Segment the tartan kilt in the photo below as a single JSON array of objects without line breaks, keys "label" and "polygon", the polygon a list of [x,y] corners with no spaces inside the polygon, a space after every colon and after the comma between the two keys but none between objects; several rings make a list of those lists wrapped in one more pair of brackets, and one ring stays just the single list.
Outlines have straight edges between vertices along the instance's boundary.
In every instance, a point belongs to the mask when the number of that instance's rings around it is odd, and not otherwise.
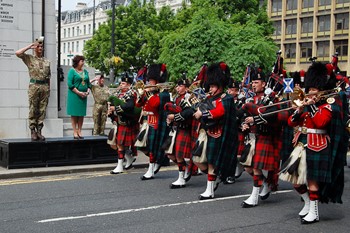
[{"label": "tartan kilt", "polygon": [[256,169],[266,170],[270,171],[274,171],[279,169],[280,155],[280,151],[282,144],[280,138],[279,138],[274,135],[255,135],[257,136],[255,149],[255,153],[253,157],[253,163],[252,167]]},{"label": "tartan kilt", "polygon": [[243,152],[245,146],[244,142],[245,136],[243,132],[242,131],[238,131],[238,150],[237,155],[242,155],[242,151]]},{"label": "tartan kilt", "polygon": [[117,145],[129,146],[133,146],[135,144],[136,140],[139,130],[139,124],[136,124],[132,126],[118,125],[118,129],[116,137],[116,141]]},{"label": "tartan kilt", "polygon": [[156,155],[156,136],[157,130],[154,129],[154,127],[150,126],[149,127],[147,138],[147,148],[149,152],[153,153],[153,155]]},{"label": "tartan kilt", "polygon": [[213,164],[214,166],[217,162],[217,157],[219,156],[220,146],[222,138],[222,136],[221,136],[218,138],[214,138],[208,135],[207,140],[208,138],[207,145],[207,150],[206,152],[208,164]]},{"label": "tartan kilt", "polygon": [[190,130],[180,129],[178,127],[177,131],[174,148],[175,150],[175,156],[178,158],[191,158],[192,141],[191,134]]},{"label": "tartan kilt", "polygon": [[[331,180],[327,180],[327,175],[329,163],[330,151],[330,145],[329,147],[330,142],[328,140],[328,147],[318,152],[313,151],[311,150],[306,147],[306,152],[307,174],[307,180],[313,180],[319,182],[329,183],[330,181]],[[301,141],[305,146],[306,142],[306,136],[300,134],[298,142],[299,141]]]}]

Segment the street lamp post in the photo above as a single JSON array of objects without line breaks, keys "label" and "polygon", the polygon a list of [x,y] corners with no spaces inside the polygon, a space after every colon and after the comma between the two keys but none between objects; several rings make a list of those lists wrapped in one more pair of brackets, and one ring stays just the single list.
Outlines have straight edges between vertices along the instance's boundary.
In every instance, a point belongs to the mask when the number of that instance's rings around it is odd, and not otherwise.
[{"label": "street lamp post", "polygon": [[[112,22],[111,27],[112,27],[111,44],[111,55],[113,58],[115,51],[115,0],[111,0],[112,14]],[[110,70],[110,74],[111,80],[114,80],[114,75],[115,77],[114,70],[111,66]]]},{"label": "street lamp post", "polygon": [[112,2],[111,6],[112,6],[112,27],[111,44],[111,55],[113,56],[115,52],[115,0],[111,0]]}]

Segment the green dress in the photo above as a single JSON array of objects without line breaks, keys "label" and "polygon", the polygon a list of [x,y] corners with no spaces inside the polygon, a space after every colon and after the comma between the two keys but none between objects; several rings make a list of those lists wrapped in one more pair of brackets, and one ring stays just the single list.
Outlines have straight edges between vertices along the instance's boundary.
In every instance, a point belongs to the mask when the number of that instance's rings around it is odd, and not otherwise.
[{"label": "green dress", "polygon": [[75,88],[82,92],[87,92],[88,88],[91,88],[91,84],[90,84],[88,71],[84,69],[81,73],[79,73],[73,68],[72,67],[68,73],[68,82],[67,109],[67,115],[76,116],[86,116],[87,98],[82,98],[72,91]]}]

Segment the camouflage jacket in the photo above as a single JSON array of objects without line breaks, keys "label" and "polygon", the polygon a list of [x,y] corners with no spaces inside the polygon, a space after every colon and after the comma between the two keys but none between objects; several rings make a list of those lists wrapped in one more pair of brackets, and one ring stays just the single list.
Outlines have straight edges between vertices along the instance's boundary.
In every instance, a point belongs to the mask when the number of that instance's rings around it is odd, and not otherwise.
[{"label": "camouflage jacket", "polygon": [[39,57],[23,53],[23,54],[17,56],[21,58],[28,68],[30,78],[33,79],[43,81],[49,80],[51,76],[50,65],[50,61],[47,59],[43,57]]},{"label": "camouflage jacket", "polygon": [[95,101],[95,103],[100,104],[107,104],[107,100],[110,94],[109,93],[109,88],[105,85],[101,87],[102,86],[96,85],[92,85],[92,86],[91,90]]}]

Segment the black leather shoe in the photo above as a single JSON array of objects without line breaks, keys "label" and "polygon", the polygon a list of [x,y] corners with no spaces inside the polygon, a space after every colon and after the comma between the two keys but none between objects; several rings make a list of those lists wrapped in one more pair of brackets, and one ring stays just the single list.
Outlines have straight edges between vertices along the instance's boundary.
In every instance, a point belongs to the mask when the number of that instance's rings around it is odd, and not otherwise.
[{"label": "black leather shoe", "polygon": [[191,172],[190,172],[188,176],[185,178],[184,178],[187,183],[191,178],[192,174]]},{"label": "black leather shoe", "polygon": [[199,196],[199,200],[204,200],[213,199],[213,196],[208,196],[208,197],[200,195]]},{"label": "black leather shoe", "polygon": [[242,172],[241,172],[237,175],[235,175],[236,180],[237,179],[241,176],[244,171],[244,170],[243,168]]},{"label": "black leather shoe", "polygon": [[265,200],[269,198],[270,194],[270,193],[269,191],[266,195],[262,196],[260,196],[261,201],[262,200]]},{"label": "black leather shoe", "polygon": [[78,134],[79,139],[84,139],[84,137],[79,135]]},{"label": "black leather shoe", "polygon": [[157,174],[159,171],[161,167],[160,163],[159,165],[158,163],[159,167],[155,170],[154,169],[154,174]]},{"label": "black leather shoe", "polygon": [[75,139],[79,139],[79,136],[75,136],[73,135],[74,140]]},{"label": "black leather shoe", "polygon": [[231,184],[235,183],[235,178],[232,176],[230,176],[226,178],[227,179],[223,181],[223,184]]},{"label": "black leather shoe", "polygon": [[114,172],[113,170],[109,172],[111,173],[109,174],[120,174],[124,172]]},{"label": "black leather shoe", "polygon": [[222,181],[219,177],[219,180],[217,180],[214,187],[214,191],[216,191],[218,189],[219,185]]},{"label": "black leather shoe", "polygon": [[256,206],[257,205],[246,204],[248,203],[242,202],[241,205],[242,208],[251,208]]},{"label": "black leather shoe", "polygon": [[301,219],[301,224],[310,224],[318,222],[320,220],[315,219],[312,221],[306,221],[305,219]]},{"label": "black leather shoe", "polygon": [[147,177],[143,176],[139,178],[142,180],[149,180],[154,179],[153,175],[152,177]]},{"label": "black leather shoe", "polygon": [[133,166],[133,164],[136,160],[136,158],[134,158],[132,163],[127,167],[125,165],[125,170],[128,170],[132,168]]},{"label": "black leather shoe", "polygon": [[186,187],[186,185],[178,185],[170,184],[169,188],[170,186],[170,189],[177,189]]}]

